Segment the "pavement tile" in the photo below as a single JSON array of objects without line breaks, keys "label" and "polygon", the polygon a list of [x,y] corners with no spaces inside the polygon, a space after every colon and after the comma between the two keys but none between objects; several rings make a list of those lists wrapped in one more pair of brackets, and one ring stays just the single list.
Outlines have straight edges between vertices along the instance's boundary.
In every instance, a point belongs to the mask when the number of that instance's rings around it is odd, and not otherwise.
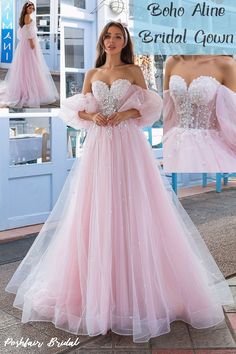
[{"label": "pavement tile", "polygon": [[[1,354],[36,354],[40,353],[45,354],[50,354],[59,353],[65,350],[65,347],[57,348],[55,345],[51,347],[47,345],[51,339],[47,336],[39,332],[29,324],[14,324],[16,325],[9,326],[3,329],[0,329],[0,342]],[[19,344],[18,348],[16,342],[17,341],[21,341],[25,344],[25,347]],[[9,341],[8,344],[6,343],[7,339]],[[32,345],[29,345],[31,341]],[[13,344],[15,345],[11,345],[10,342]],[[11,342],[14,341],[15,343]]]},{"label": "pavement tile", "polygon": [[209,349],[201,349],[199,350],[195,350],[194,354],[236,354],[236,350],[234,349],[213,349],[215,350]]},{"label": "pavement tile", "polygon": [[224,310],[227,312],[236,312],[236,286],[232,286],[230,287],[234,300],[234,305],[233,305],[227,306],[229,305],[224,306]]},{"label": "pavement tile", "polygon": [[80,348],[73,350],[68,353],[73,354],[113,354],[113,351],[111,350],[107,350],[103,349],[101,350],[87,349],[83,349],[85,348],[81,349]]},{"label": "pavement tile", "polygon": [[19,320],[13,316],[11,315],[10,315],[4,311],[0,310],[0,329],[3,329],[11,325],[19,323]]},{"label": "pavement tile", "polygon": [[231,286],[236,286],[236,276],[234,276],[232,277],[227,279],[228,284]]},{"label": "pavement tile", "polygon": [[156,349],[158,350],[153,350],[152,349],[151,354],[194,354],[194,351],[193,350],[185,349],[187,350],[183,349],[167,349],[161,350],[163,349]]},{"label": "pavement tile", "polygon": [[69,340],[74,341],[77,339],[81,344],[91,338],[91,337],[83,335],[75,335],[71,333],[62,330],[55,327],[53,323],[49,322],[37,321],[30,321],[30,324],[40,332],[47,335],[47,336],[58,339],[58,341],[64,341]]},{"label": "pavement tile", "polygon": [[[12,306],[14,300],[12,297],[11,300],[8,301],[8,305],[2,307],[3,311],[10,315],[15,317],[20,320],[21,320],[22,316],[22,311],[20,309],[13,307],[13,304]],[[13,296],[14,298],[14,295]]]},{"label": "pavement tile", "polygon": [[228,313],[227,316],[234,331],[236,334],[236,313]]},{"label": "pavement tile", "polygon": [[113,341],[114,349],[126,348],[135,349],[139,349],[141,350],[149,348],[149,344],[148,342],[140,343],[134,343],[133,340],[133,336],[131,335],[124,335],[122,336],[115,333],[112,333],[112,337]]},{"label": "pavement tile", "polygon": [[134,350],[130,349],[131,350],[125,349],[121,350],[116,350],[112,352],[115,354],[151,354],[151,353],[150,349],[144,349],[136,350],[138,349]]},{"label": "pavement tile", "polygon": [[[105,335],[100,335],[87,337],[87,339],[89,338],[91,339],[81,346],[80,344],[80,346],[81,348],[94,350],[95,349],[112,349],[112,335],[110,331]],[[82,338],[82,337],[83,336],[79,337]]]},{"label": "pavement tile", "polygon": [[[219,325],[208,328],[202,329],[196,329],[189,325],[188,325],[190,333],[190,336],[193,344],[193,348],[210,348],[220,348],[218,349],[223,348],[225,349],[230,348],[236,348],[236,343],[232,336],[228,327],[227,326],[227,325],[225,321],[220,324]],[[235,354],[236,354],[236,350],[235,349]]]},{"label": "pavement tile", "polygon": [[150,341],[152,350],[154,348],[176,348],[174,349],[180,348],[187,349],[192,347],[191,341],[186,323],[185,323],[181,321],[176,321],[172,323],[171,324],[171,330],[169,333],[153,338],[152,337]]},{"label": "pavement tile", "polygon": [[[0,273],[1,277],[6,271],[8,271],[12,272],[12,276],[14,272],[17,268],[21,262],[22,261],[15,261],[17,262],[7,263],[0,266]],[[2,281],[2,278],[1,279]]]}]

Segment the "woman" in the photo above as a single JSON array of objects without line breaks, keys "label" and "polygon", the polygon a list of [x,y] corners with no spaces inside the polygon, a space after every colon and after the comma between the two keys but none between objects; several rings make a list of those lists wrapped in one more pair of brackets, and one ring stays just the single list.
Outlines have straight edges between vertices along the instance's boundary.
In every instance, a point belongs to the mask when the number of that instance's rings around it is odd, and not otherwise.
[{"label": "woman", "polygon": [[98,41],[98,56],[95,69],[88,71],[84,83],[83,92],[65,100],[60,114],[66,123],[78,129],[84,128],[88,130],[81,160],[76,160],[54,209],[31,248],[6,287],[6,291],[17,293],[13,306],[23,310],[22,322],[35,321],[52,321],[56,327],[75,334],[99,335],[106,334],[109,329],[121,335],[132,335],[135,342],[141,342],[170,331],[170,323],[180,318],[198,328],[212,326],[223,320],[224,316],[221,304],[234,303],[229,288],[221,273],[196,229],[170,190],[165,188],[151,148],[140,128],[154,123],[160,116],[162,105],[161,99],[155,92],[147,90],[140,68],[133,64],[133,52],[129,32],[118,22],[109,22],[103,30]]},{"label": "woman", "polygon": [[168,58],[165,69],[164,116],[164,136],[163,140],[164,152],[164,170],[168,172],[236,172],[236,166],[236,63],[234,59],[229,56],[223,56],[198,55],[194,56],[175,56]]},{"label": "woman", "polygon": [[59,99],[59,95],[43,56],[37,36],[37,30],[35,22],[31,19],[30,15],[35,11],[35,5],[31,2],[26,2],[23,7],[19,21],[18,37],[19,41],[14,56],[13,61],[6,75],[5,80],[0,83],[0,107],[18,107],[16,108],[29,107],[36,108],[42,105],[50,104]]}]

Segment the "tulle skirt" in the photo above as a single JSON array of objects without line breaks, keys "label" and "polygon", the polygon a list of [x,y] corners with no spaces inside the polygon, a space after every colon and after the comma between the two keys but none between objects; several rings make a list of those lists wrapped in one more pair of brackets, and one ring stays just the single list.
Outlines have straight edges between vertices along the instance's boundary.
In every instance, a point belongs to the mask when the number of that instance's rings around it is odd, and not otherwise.
[{"label": "tulle skirt", "polygon": [[210,173],[215,173],[219,172],[223,173],[232,172],[236,172],[236,154],[225,141],[220,131],[211,129],[212,130],[194,129],[186,129],[177,127],[173,127],[164,135],[163,144],[163,152],[164,170],[167,172],[192,173],[190,172],[199,173],[207,172]]},{"label": "tulle skirt", "polygon": [[19,42],[15,51],[13,60],[4,80],[5,81],[0,81],[0,107],[14,107],[18,108],[27,107],[37,108],[41,105],[51,104],[52,103],[59,99],[59,95],[43,56],[37,36],[34,39],[35,49],[30,48],[29,40],[23,37]]},{"label": "tulle skirt", "polygon": [[92,125],[85,140],[82,158],[76,160],[53,210],[33,244],[6,287],[6,291],[16,294],[13,306],[22,310],[22,322],[35,321],[51,321],[56,327],[71,333],[93,336],[100,334],[106,334],[109,329],[121,335],[133,335],[133,342],[144,342],[153,337],[169,332],[171,321],[182,320],[197,328],[213,326],[224,319],[222,304],[233,304],[233,299],[228,285],[197,230],[184,210],[167,182],[163,180],[152,150],[143,133],[138,127],[131,123],[126,126],[114,127],[112,136],[108,135],[105,128],[97,125]]}]

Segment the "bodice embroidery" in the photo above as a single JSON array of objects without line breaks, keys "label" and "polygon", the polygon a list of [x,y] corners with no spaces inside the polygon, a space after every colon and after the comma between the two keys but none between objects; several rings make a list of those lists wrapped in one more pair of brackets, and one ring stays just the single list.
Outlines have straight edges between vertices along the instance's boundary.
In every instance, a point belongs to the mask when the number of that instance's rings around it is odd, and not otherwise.
[{"label": "bodice embroidery", "polygon": [[216,115],[212,114],[215,110],[215,102],[217,89],[220,84],[216,79],[210,76],[200,76],[192,81],[188,87],[185,80],[180,75],[172,75],[170,80],[169,91],[175,105],[176,114],[178,127],[188,129],[217,129],[217,122]]},{"label": "bodice embroidery", "polygon": [[[113,113],[118,111],[121,105],[121,99],[126,93],[131,84],[130,80],[124,79],[116,79],[110,86],[102,80],[95,80],[92,84],[92,88],[93,94],[97,101],[99,106],[99,110],[104,116],[108,117]],[[106,126],[106,132],[110,139],[112,137],[112,131],[114,127],[110,126]],[[127,126],[126,120],[117,125],[120,129]],[[94,127],[98,125],[95,124]]]}]

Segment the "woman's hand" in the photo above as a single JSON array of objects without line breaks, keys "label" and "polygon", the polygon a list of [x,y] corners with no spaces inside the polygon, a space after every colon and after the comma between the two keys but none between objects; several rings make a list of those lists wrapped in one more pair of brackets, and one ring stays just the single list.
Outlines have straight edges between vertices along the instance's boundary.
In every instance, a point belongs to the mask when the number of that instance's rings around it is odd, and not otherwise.
[{"label": "woman's hand", "polygon": [[107,121],[106,117],[101,114],[103,113],[98,112],[100,113],[95,113],[91,115],[91,120],[97,124],[98,125],[105,126],[107,125]]},{"label": "woman's hand", "polygon": [[122,122],[123,121],[127,119],[126,111],[122,111],[124,112],[115,112],[108,117],[108,125],[115,126]]},{"label": "woman's hand", "polygon": [[35,45],[33,39],[29,39],[30,47],[32,49],[36,48],[35,47]]},{"label": "woman's hand", "polygon": [[116,126],[117,125],[123,121],[124,121],[130,118],[134,118],[135,119],[140,117],[140,114],[138,110],[134,109],[128,109],[130,110],[119,112],[115,112],[108,117],[108,125]]}]

